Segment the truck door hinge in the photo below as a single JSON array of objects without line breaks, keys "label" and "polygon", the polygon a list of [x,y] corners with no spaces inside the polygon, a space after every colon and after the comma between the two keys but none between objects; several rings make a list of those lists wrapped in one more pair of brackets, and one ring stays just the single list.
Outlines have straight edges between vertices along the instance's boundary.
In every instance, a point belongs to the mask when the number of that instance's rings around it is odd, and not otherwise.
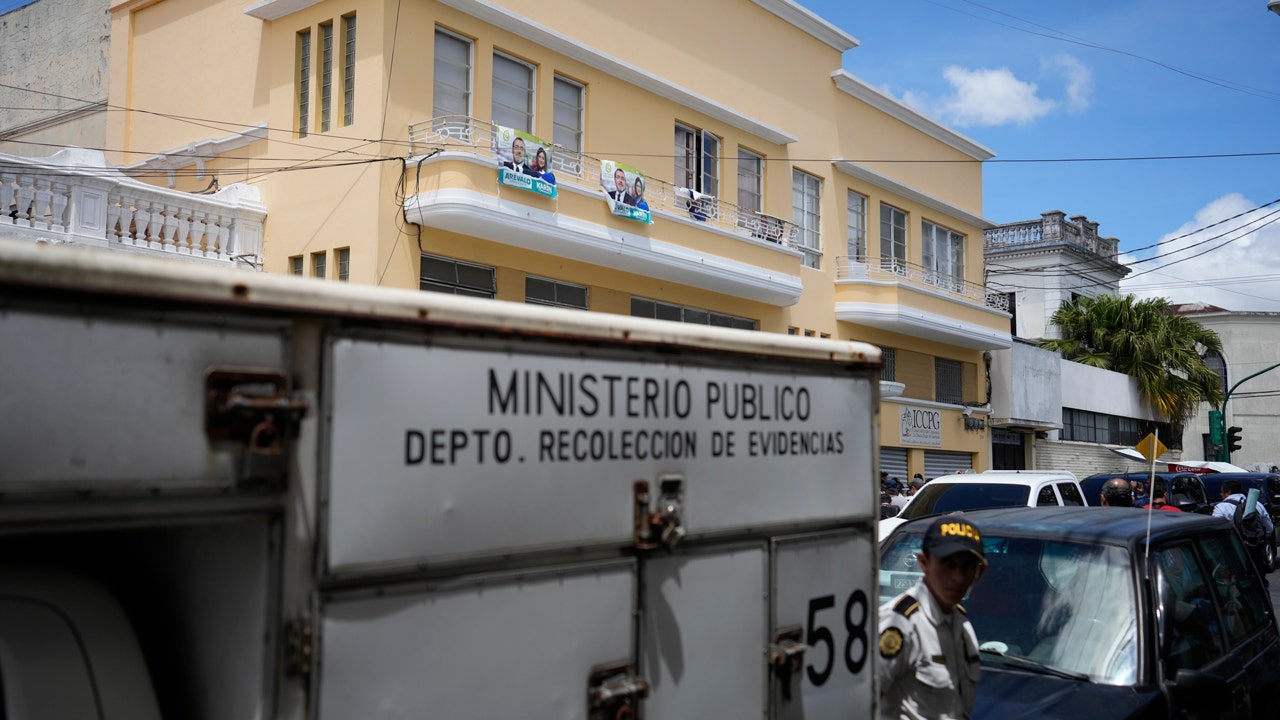
[{"label": "truck door hinge", "polygon": [[281,480],[285,473],[284,446],[287,439],[296,437],[300,420],[310,410],[311,400],[303,393],[290,393],[285,374],[271,370],[232,368],[217,368],[207,371],[205,381],[205,433],[210,442],[234,451],[240,459],[238,466],[238,478],[240,482]]},{"label": "truck door hinge", "polygon": [[798,676],[804,662],[805,645],[802,641],[802,628],[798,625],[779,628],[775,634],[775,641],[769,645],[767,657],[770,671],[777,676],[781,684],[782,697],[786,701],[790,701],[792,696],[792,676]]},{"label": "truck door hinge", "polygon": [[646,680],[634,675],[632,666],[626,661],[596,666],[590,673],[588,681],[588,720],[633,720],[637,717],[640,701],[648,697],[649,685]]},{"label": "truck door hinge", "polygon": [[311,671],[314,652],[314,640],[313,623],[310,616],[304,614],[287,621],[285,629],[286,649],[286,668],[289,675],[294,676],[305,677],[309,675]]}]

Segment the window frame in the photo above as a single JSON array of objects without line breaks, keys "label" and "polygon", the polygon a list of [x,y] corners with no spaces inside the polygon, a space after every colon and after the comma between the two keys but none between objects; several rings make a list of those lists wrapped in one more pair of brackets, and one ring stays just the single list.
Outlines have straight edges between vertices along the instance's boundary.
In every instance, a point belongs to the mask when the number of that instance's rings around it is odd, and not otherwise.
[{"label": "window frame", "polygon": [[[737,204],[740,210],[744,209],[751,213],[763,213],[763,200],[765,161],[764,156],[738,145],[737,152]],[[741,218],[739,225],[744,224]],[[754,166],[754,172],[749,171]],[[754,218],[749,217],[753,223]]]},{"label": "window frame", "polygon": [[[552,278],[526,274],[525,281],[525,304],[532,304],[580,310],[589,310],[590,298],[589,287]],[[537,283],[544,283],[550,286],[553,298],[549,299],[533,296],[530,292],[530,282]],[[581,291],[581,304],[566,298],[562,298],[562,290],[566,292],[574,292]]]},{"label": "window frame", "polygon": [[305,138],[309,135],[310,115],[310,106],[312,47],[312,33],[310,27],[297,32],[295,43],[295,108],[297,127],[296,133],[298,138]]},{"label": "window frame", "polygon": [[[534,133],[536,114],[536,101],[537,69],[535,65],[504,52],[495,49],[493,53],[493,67],[491,75],[491,121],[496,125],[508,127],[528,133]],[[513,96],[523,89],[525,105],[523,110],[500,100],[500,88],[508,88],[513,91]],[[499,67],[515,69],[520,68],[527,72],[527,83],[522,87],[508,78],[499,76]],[[518,123],[512,121],[522,115],[523,123]]]},{"label": "window frame", "polygon": [[[846,251],[851,262],[865,262],[867,253],[867,209],[869,205],[869,198],[865,195],[854,190],[848,188],[846,204]],[[855,203],[861,206],[855,211]]]},{"label": "window frame", "polygon": [[290,274],[296,276],[301,277],[305,276],[304,255],[296,255],[289,258],[289,266]]},{"label": "window frame", "polygon": [[323,251],[311,253],[311,265],[312,277],[322,279],[327,279],[327,252]]},{"label": "window frame", "polygon": [[966,236],[956,231],[923,218],[921,224],[922,266],[924,270],[924,279],[926,283],[954,291],[963,291],[965,282],[965,247],[967,240]]},{"label": "window frame", "polygon": [[[468,118],[473,116],[475,51],[474,41],[436,25],[434,34],[433,57],[433,117],[463,117]],[[460,47],[466,50],[465,65],[458,65],[452,58],[442,55],[441,50],[442,46],[441,39],[457,44],[454,49]],[[440,99],[442,94],[439,90],[442,85],[456,95],[460,95],[465,106],[461,112],[456,112],[455,108],[442,106]],[[454,78],[442,77],[441,67],[461,69],[463,73],[464,86],[459,88],[449,83]]]},{"label": "window frame", "polygon": [[[702,129],[677,121],[674,126],[675,140],[675,166],[673,174],[674,184],[715,198],[719,198],[720,180],[719,153],[723,142],[721,138],[708,130]],[[684,143],[681,136],[683,132]]]},{"label": "window frame", "polygon": [[[759,326],[758,321],[749,318],[671,303],[639,296],[631,296],[630,316],[704,325],[754,330],[758,330]],[[637,304],[647,304],[653,305],[653,313],[637,313]]]},{"label": "window frame", "polygon": [[343,98],[343,126],[349,126],[354,123],[355,97],[356,25],[356,14],[342,15],[343,68],[341,93]]},{"label": "window frame", "polygon": [[797,239],[797,248],[804,254],[803,263],[806,268],[821,269],[822,263],[821,228],[821,204],[824,179],[793,166],[792,199],[792,222],[798,228]]},{"label": "window frame", "polygon": [[934,398],[936,402],[958,405],[964,405],[964,385],[963,381],[964,363],[950,358],[934,357],[934,377],[935,381]]},{"label": "window frame", "polygon": [[350,278],[350,248],[335,248],[335,268],[337,276],[336,279],[340,282],[349,282]]},{"label": "window frame", "polygon": [[880,207],[880,269],[904,276],[907,274],[907,252],[909,244],[909,213],[894,206],[881,202]]},{"label": "window frame", "polygon": [[333,92],[333,52],[334,30],[332,21],[326,21],[319,24],[320,34],[319,89],[319,132],[323,133],[329,131],[331,127]]},{"label": "window frame", "polygon": [[[485,265],[427,253],[420,253],[419,291],[440,292],[446,294],[496,299],[496,268]],[[428,261],[451,265],[453,269],[452,280],[435,277],[429,278],[425,276]],[[489,275],[489,282],[487,286],[465,282],[458,271],[461,268],[480,271]]]}]

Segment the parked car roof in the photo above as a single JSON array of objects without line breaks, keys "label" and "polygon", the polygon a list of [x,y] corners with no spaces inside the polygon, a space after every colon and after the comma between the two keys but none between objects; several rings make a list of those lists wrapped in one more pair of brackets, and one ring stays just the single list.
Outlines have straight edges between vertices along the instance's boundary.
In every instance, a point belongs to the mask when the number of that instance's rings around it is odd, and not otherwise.
[{"label": "parked car roof", "polygon": [[[1134,546],[1145,542],[1149,522],[1151,538],[1156,539],[1183,532],[1194,531],[1200,525],[1212,530],[1229,529],[1228,525],[1218,518],[1190,513],[1170,513],[1150,512],[1129,508],[1062,507],[1058,508],[1032,507],[1011,507],[966,511],[964,516],[974,523],[982,534],[994,533],[1022,535],[1051,536],[1064,541],[1084,541],[1103,544]],[[898,532],[925,532],[928,522],[918,521],[899,526]]]}]

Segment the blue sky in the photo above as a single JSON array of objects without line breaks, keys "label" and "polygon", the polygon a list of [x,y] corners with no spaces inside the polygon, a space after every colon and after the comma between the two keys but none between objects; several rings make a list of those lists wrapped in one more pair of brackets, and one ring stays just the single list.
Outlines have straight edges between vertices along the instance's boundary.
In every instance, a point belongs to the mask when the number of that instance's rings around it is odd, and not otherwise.
[{"label": "blue sky", "polygon": [[[1266,0],[1079,0],[1072,2],[1031,2],[1008,0],[890,0],[886,2],[798,0],[801,4],[860,40],[860,46],[844,54],[844,67],[853,74],[996,152],[984,170],[984,218],[1000,223],[1034,219],[1050,209],[1090,217],[1104,237],[1117,237],[1134,271],[1121,288],[1142,296],[1161,295],[1175,302],[1206,302],[1230,309],[1280,312],[1280,213],[1280,203],[1254,210],[1280,198],[1280,16],[1267,11]],[[1275,153],[1258,157],[1082,162],[999,162],[1005,161],[1151,157]],[[1211,230],[1186,237],[1189,232],[1226,220]]]}]

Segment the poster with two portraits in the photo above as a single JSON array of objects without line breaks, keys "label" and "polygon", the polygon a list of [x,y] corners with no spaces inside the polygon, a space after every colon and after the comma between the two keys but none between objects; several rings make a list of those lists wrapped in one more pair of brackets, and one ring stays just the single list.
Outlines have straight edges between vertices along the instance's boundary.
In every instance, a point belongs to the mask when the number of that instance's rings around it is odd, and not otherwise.
[{"label": "poster with two portraits", "polygon": [[495,126],[494,145],[494,154],[499,166],[499,185],[518,188],[551,198],[557,198],[556,179],[551,169],[552,145],[535,136],[509,127]]}]

